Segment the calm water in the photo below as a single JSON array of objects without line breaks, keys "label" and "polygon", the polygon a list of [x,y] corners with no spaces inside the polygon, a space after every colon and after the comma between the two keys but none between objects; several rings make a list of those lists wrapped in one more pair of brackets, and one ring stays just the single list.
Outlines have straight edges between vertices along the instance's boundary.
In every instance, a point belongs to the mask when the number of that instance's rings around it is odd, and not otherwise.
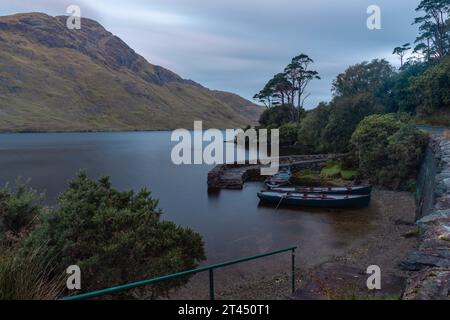
[{"label": "calm water", "polygon": [[12,181],[18,176],[30,178],[32,186],[41,191],[46,190],[48,204],[54,204],[58,194],[66,188],[68,180],[81,168],[86,169],[91,177],[110,176],[114,187],[123,190],[147,187],[152,191],[153,196],[160,199],[160,205],[164,213],[164,218],[192,228],[203,235],[209,263],[251,255],[292,245],[300,245],[299,258],[303,263],[314,264],[342,251],[363,235],[375,213],[371,210],[340,212],[302,211],[284,208],[278,209],[260,206],[256,194],[262,187],[262,183],[248,183],[242,191],[223,190],[214,194],[208,194],[206,180],[207,174],[211,167],[207,165],[177,166],[173,165],[170,158],[171,147],[175,144],[170,141],[170,132],[132,132],[128,133],[62,133],[40,134],[0,134],[0,184]]}]

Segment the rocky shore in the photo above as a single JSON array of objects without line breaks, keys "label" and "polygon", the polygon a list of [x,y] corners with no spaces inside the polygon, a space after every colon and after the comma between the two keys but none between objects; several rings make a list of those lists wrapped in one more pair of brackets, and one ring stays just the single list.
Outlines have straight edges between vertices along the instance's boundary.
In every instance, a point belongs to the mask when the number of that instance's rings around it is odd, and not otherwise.
[{"label": "rocky shore", "polygon": [[431,139],[428,152],[434,157],[422,167],[421,176],[428,176],[422,184],[432,183],[429,187],[425,186],[418,199],[418,203],[430,202],[431,206],[420,206],[417,215],[418,219],[417,224],[419,229],[420,241],[418,249],[410,254],[400,263],[405,270],[411,271],[407,287],[403,299],[450,299],[450,293],[450,141],[442,136],[436,136]]}]

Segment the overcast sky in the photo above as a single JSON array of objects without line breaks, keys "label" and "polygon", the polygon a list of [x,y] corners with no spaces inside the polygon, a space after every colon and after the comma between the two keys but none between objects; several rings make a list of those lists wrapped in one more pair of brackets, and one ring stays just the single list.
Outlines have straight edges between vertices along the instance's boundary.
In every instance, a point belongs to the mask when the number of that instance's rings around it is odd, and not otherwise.
[{"label": "overcast sky", "polygon": [[[328,101],[331,96],[330,90],[332,80],[352,64],[375,58],[385,58],[398,66],[399,60],[391,55],[393,48],[406,42],[413,42],[418,29],[410,24],[416,15],[414,10],[420,0],[199,0],[0,0],[0,15],[6,15],[21,12],[43,12],[53,15],[64,15],[69,4],[75,4],[81,7],[83,17],[95,19],[152,63],[163,66],[186,78],[192,79],[210,88],[235,92],[249,99],[276,73],[281,71],[292,57],[300,53],[306,53],[315,60],[314,68],[320,73],[322,80],[315,81],[309,88],[311,95],[305,104],[309,108],[316,106],[319,101]],[[369,30],[366,25],[367,15],[366,10],[371,5],[378,5],[381,9],[382,30]]]}]

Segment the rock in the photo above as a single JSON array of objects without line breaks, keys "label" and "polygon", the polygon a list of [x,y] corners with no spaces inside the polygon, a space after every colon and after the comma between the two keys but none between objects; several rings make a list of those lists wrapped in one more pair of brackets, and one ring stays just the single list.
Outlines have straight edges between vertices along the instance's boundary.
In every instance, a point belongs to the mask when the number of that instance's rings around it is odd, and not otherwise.
[{"label": "rock", "polygon": [[450,194],[446,194],[440,197],[436,200],[435,208],[438,210],[446,210],[450,208]]},{"label": "rock", "polygon": [[407,287],[403,296],[403,299],[408,300],[449,300],[450,284],[450,270],[428,269],[412,276],[408,281]]},{"label": "rock", "polygon": [[331,262],[329,262],[322,265],[309,276],[302,287],[294,294],[294,299],[302,299],[307,300],[312,297],[313,298],[321,297],[321,299],[345,299],[390,298],[400,298],[406,285],[406,279],[392,274],[382,272],[381,285],[381,290],[369,290],[366,283],[368,276],[364,270],[358,268]]},{"label": "rock", "polygon": [[401,261],[400,266],[404,269],[410,271],[419,271],[424,269],[428,267],[433,267],[450,268],[450,250],[445,248],[446,249],[439,250],[441,249],[422,251],[417,251],[412,253],[403,260]]},{"label": "rock", "polygon": [[443,183],[446,187],[448,191],[450,188],[450,178],[446,178],[443,180]]},{"label": "rock", "polygon": [[423,228],[426,224],[433,223],[439,220],[445,219],[450,219],[450,209],[446,209],[448,210],[438,210],[428,215],[417,221],[418,226]]}]

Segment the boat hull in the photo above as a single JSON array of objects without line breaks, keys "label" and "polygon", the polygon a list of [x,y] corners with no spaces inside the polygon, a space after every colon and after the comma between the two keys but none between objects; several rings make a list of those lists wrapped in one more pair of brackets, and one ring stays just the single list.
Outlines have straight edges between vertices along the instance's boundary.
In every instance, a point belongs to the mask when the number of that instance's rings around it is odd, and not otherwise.
[{"label": "boat hull", "polygon": [[315,196],[309,195],[299,195],[301,194],[293,195],[285,194],[277,192],[259,192],[258,195],[261,201],[267,202],[279,205],[281,204],[299,207],[335,208],[364,208],[370,206],[370,195],[330,195],[323,197],[320,195]]},{"label": "boat hull", "polygon": [[290,180],[292,174],[290,170],[284,170],[286,171],[281,171],[267,179],[266,178],[265,184],[266,184],[268,188],[275,188],[286,187],[291,185]]},{"label": "boat hull", "polygon": [[372,186],[365,186],[348,188],[344,187],[323,188],[321,187],[317,188],[301,187],[288,187],[278,186],[276,187],[269,185],[268,186],[271,191],[285,193],[291,193],[296,192],[301,193],[322,194],[326,194],[330,195],[334,194],[347,195],[369,195],[372,191]]}]

